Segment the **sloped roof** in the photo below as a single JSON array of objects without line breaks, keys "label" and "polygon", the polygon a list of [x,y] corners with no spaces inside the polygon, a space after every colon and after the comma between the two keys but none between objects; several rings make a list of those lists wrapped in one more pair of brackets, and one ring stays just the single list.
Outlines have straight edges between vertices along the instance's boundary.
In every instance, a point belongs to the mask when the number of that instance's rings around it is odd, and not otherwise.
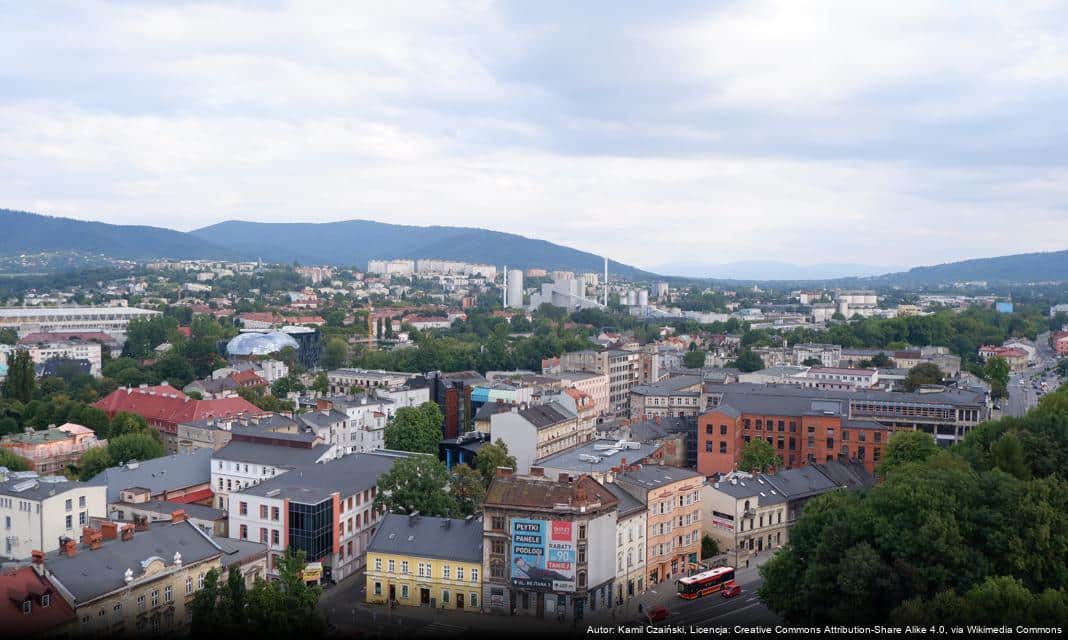
[{"label": "sloped roof", "polygon": [[107,486],[107,503],[119,502],[121,490],[137,487],[148,489],[152,495],[202,484],[210,483],[212,450],[207,447],[190,453],[180,453],[144,461],[138,461],[135,468],[131,468],[127,465],[108,468],[91,478],[86,484],[97,486]]},{"label": "sloped roof", "polygon": [[483,528],[481,516],[466,519],[414,516],[399,514],[386,514],[378,524],[374,535],[368,545],[367,552],[373,552],[442,559],[482,564],[483,556]]}]

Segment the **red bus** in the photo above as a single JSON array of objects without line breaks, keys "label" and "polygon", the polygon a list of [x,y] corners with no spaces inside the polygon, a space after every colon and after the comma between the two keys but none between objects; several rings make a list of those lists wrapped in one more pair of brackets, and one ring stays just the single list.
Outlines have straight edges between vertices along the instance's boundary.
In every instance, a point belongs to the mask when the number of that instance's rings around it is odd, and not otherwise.
[{"label": "red bus", "polygon": [[735,572],[734,567],[717,567],[710,570],[677,580],[677,588],[679,597],[686,599],[693,599],[719,591],[724,584],[734,580]]}]

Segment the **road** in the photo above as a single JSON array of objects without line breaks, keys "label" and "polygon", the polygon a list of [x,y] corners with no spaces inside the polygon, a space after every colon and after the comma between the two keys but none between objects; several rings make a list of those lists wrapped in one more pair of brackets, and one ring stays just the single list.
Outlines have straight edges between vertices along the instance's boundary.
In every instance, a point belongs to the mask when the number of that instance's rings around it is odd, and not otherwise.
[{"label": "road", "polygon": [[[599,611],[575,625],[525,617],[518,618],[496,615],[402,607],[391,611],[385,607],[365,604],[362,572],[327,590],[321,598],[319,608],[340,638],[353,636],[390,638],[399,637],[443,638],[466,636],[471,632],[501,635],[523,633],[556,636],[586,637],[589,626],[642,626],[635,602],[627,612],[619,608],[614,616],[607,611]],[[683,600],[674,595],[673,584],[663,584],[640,597],[646,612],[654,605],[665,605],[670,611],[668,618],[653,625],[669,627],[695,625],[717,626],[752,625],[774,625],[780,620],[757,599],[756,592],[762,582],[754,570],[752,579],[738,578],[744,592],[729,600],[715,594],[694,600]]]},{"label": "road", "polygon": [[1038,335],[1036,342],[1037,357],[1035,363],[1023,371],[1011,375],[1007,387],[1008,397],[1003,407],[1003,416],[1021,416],[1037,404],[1040,396],[1039,391],[1035,387],[1035,380],[1047,380],[1050,391],[1059,386],[1060,382],[1055,373],[1045,374],[1045,368],[1056,366],[1057,358],[1048,345],[1049,332]]}]

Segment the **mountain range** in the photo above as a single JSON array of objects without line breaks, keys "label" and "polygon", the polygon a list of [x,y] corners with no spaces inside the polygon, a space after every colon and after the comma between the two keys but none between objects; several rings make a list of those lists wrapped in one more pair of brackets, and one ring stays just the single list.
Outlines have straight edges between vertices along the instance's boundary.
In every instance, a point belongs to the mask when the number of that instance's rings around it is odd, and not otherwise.
[{"label": "mountain range", "polygon": [[[100,254],[119,259],[142,260],[157,258],[186,259],[261,259],[271,262],[365,266],[369,259],[430,258],[487,263],[524,269],[535,267],[599,273],[603,268],[603,256],[520,235],[470,227],[397,225],[364,220],[322,223],[271,223],[228,221],[187,232],[149,226],[117,225],[0,209],[0,257],[45,253]],[[799,281],[825,281],[872,286],[883,285],[921,286],[965,281],[1012,282],[1068,281],[1068,250],[967,260],[875,275],[885,268],[833,263],[803,266],[771,261],[755,261],[722,265],[669,264],[658,267],[657,271],[700,273],[704,278],[667,277],[673,280]],[[642,269],[611,260],[610,272],[636,281],[662,277]]]}]

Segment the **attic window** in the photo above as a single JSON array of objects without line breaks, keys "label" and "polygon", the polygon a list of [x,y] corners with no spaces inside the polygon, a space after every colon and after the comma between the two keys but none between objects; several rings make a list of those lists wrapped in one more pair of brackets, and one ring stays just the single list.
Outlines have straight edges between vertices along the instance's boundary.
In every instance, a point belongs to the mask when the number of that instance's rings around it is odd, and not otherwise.
[{"label": "attic window", "polygon": [[49,607],[50,605],[50,594],[43,594],[40,599],[42,608],[43,607]]},{"label": "attic window", "polygon": [[22,602],[22,610],[24,614],[29,614],[32,610],[32,599],[28,599]]}]

